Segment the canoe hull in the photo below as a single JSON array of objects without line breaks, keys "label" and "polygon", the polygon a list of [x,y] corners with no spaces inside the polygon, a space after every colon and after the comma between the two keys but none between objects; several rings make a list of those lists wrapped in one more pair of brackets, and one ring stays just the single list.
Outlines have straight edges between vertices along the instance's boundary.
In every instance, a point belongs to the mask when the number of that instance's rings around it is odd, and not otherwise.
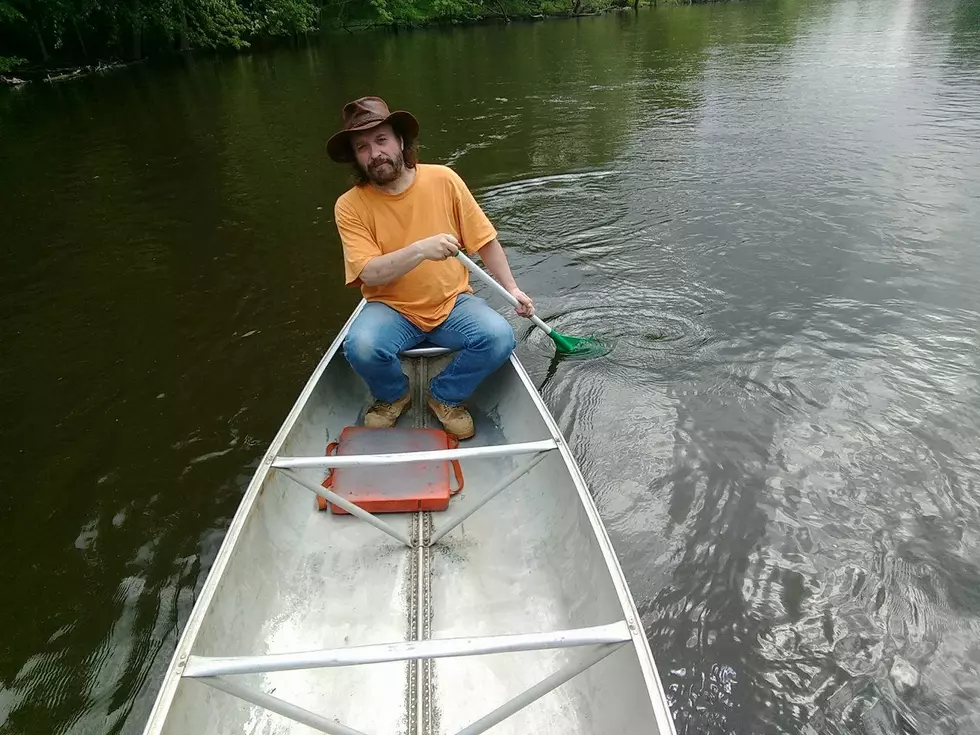
[{"label": "canoe hull", "polygon": [[[405,641],[534,633],[583,628],[626,620],[631,635],[627,645],[496,726],[492,733],[673,733],[673,727],[650,651],[624,580],[594,506],[567,446],[516,356],[480,387],[471,402],[478,434],[463,446],[486,446],[554,439],[559,448],[430,548],[426,543],[436,528],[471,505],[528,457],[476,458],[462,461],[467,486],[445,513],[385,514],[383,519],[421,545],[411,549],[356,518],[316,512],[314,496],[270,465],[279,456],[318,456],[345,426],[358,424],[370,395],[338,352],[346,326],[312,375],[252,480],[186,628],[146,729],[147,735],[202,733],[310,733],[314,730],[181,675],[188,656],[263,655]],[[584,649],[566,648],[233,676],[235,680],[366,733],[455,733],[586,653]],[[418,397],[402,423],[430,426],[421,397],[425,383],[449,358],[409,359],[404,363]],[[303,470],[307,478],[319,483],[324,470]]]}]

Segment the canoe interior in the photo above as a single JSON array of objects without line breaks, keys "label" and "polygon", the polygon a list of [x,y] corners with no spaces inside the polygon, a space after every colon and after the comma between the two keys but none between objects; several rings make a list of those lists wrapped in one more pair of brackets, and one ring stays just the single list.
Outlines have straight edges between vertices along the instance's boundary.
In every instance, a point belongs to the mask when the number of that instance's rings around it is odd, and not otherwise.
[{"label": "canoe interior", "polygon": [[[576,487],[559,451],[550,452],[548,458],[434,546],[420,576],[418,554],[356,518],[317,512],[312,493],[270,469],[247,516],[190,649],[197,656],[236,656],[312,650],[416,639],[419,611],[411,601],[413,589],[424,589],[431,638],[542,632],[607,624],[625,619],[623,607]],[[454,733],[591,649],[575,648],[437,659],[421,678],[414,662],[397,662],[318,670],[242,675],[233,678],[370,735],[405,733]],[[660,733],[635,642],[630,642],[596,665],[489,731],[496,734]],[[316,731],[188,678],[178,684],[168,712],[158,712],[147,730],[168,735],[261,733],[265,735],[306,734]],[[345,426],[358,424],[370,395],[339,352],[325,369],[285,439],[280,456],[320,455]],[[484,383],[471,403],[478,434],[463,447],[549,439],[552,435],[521,380],[519,364],[514,359]],[[465,490],[453,499],[449,513],[467,505],[528,456],[464,460]],[[445,364],[446,357],[405,360],[405,369],[418,389]],[[417,399],[399,425],[437,425]],[[382,518],[411,535],[416,514],[385,514]],[[319,483],[325,470],[300,470]],[[434,513],[428,516],[435,529],[446,514]]]}]

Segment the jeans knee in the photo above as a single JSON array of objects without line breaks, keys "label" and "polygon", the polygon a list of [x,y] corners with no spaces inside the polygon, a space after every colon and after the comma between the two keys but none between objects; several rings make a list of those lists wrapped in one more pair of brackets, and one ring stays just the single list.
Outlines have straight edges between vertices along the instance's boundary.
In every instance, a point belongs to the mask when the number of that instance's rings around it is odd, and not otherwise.
[{"label": "jeans knee", "polygon": [[495,321],[491,329],[486,332],[486,346],[489,359],[494,362],[502,362],[506,360],[516,347],[516,340],[513,329],[507,321],[501,318],[499,322]]},{"label": "jeans knee", "polygon": [[384,348],[371,338],[370,334],[350,332],[344,342],[344,355],[353,366],[364,366],[384,361],[388,356]]}]

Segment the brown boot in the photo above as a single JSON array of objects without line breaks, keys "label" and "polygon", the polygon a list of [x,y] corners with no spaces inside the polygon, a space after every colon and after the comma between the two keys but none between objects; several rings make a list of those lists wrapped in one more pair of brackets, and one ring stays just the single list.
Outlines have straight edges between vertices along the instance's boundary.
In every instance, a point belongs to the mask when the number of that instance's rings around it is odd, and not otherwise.
[{"label": "brown boot", "polygon": [[467,410],[462,406],[450,406],[442,403],[430,396],[428,400],[428,406],[439,420],[447,433],[454,435],[460,440],[468,439],[474,435],[475,431],[473,419]]},{"label": "brown boot", "polygon": [[366,413],[364,419],[364,426],[371,428],[390,428],[394,426],[400,416],[411,403],[411,392],[409,389],[404,396],[391,403],[376,401]]}]

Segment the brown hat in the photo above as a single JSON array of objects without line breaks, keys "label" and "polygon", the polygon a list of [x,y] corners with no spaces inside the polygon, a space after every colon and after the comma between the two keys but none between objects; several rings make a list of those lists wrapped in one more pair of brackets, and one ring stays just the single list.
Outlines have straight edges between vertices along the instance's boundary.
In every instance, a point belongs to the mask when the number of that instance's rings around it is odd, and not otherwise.
[{"label": "brown hat", "polygon": [[406,111],[390,112],[386,103],[379,97],[368,96],[357,99],[345,105],[342,115],[343,128],[329,139],[326,145],[327,151],[331,159],[339,163],[354,161],[354,154],[349,141],[350,132],[368,129],[384,123],[391,123],[403,137],[414,138],[418,136],[419,124],[415,117]]}]

